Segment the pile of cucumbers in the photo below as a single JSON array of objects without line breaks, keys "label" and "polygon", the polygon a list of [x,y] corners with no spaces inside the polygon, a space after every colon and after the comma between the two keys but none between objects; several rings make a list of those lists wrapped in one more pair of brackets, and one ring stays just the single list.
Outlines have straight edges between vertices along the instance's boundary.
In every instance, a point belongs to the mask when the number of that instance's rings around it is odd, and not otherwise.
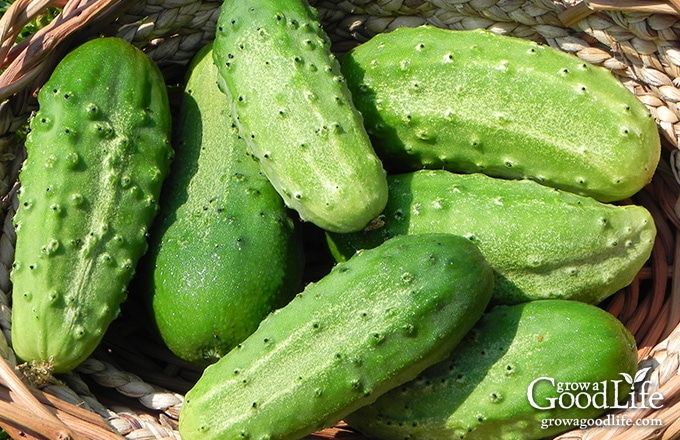
[{"label": "pile of cucumbers", "polygon": [[[545,419],[598,417],[625,398],[633,385],[620,380],[637,372],[637,347],[631,332],[597,304],[632,282],[651,254],[657,231],[650,212],[626,201],[651,181],[661,154],[657,125],[643,104],[609,72],[550,47],[486,31],[451,31],[432,27],[402,28],[378,35],[336,59],[315,10],[304,0],[227,0],[222,4],[214,41],[200,50],[189,67],[178,112],[172,114],[166,84],[158,67],[142,51],[115,37],[91,39],[65,56],[38,94],[39,109],[31,118],[14,222],[17,241],[12,273],[12,346],[20,360],[59,373],[69,372],[90,356],[119,312],[133,278],[139,286],[159,338],[179,357],[205,370],[184,401],[178,427],[183,439],[295,440],[344,420],[368,437],[383,439],[527,439],[553,436],[569,426],[541,426]],[[558,399],[555,388],[543,387],[527,395],[532,380],[549,377],[560,383],[623,383],[603,396],[603,405],[536,405]],[[320,245],[335,258],[333,268],[317,281],[305,283],[304,222],[322,232]]]}]

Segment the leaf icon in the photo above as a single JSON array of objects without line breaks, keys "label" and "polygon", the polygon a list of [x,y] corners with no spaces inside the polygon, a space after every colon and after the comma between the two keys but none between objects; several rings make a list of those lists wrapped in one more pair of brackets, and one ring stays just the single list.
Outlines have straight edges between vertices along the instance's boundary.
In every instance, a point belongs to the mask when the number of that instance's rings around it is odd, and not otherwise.
[{"label": "leaf icon", "polygon": [[633,385],[634,381],[633,382],[633,378],[630,374],[624,373],[620,373],[618,374],[622,375],[628,384]]},{"label": "leaf icon", "polygon": [[[636,383],[643,381],[646,376],[647,372],[649,371],[651,367],[647,367],[645,368],[640,370],[636,373],[634,381]],[[628,382],[631,383],[633,382]]]}]

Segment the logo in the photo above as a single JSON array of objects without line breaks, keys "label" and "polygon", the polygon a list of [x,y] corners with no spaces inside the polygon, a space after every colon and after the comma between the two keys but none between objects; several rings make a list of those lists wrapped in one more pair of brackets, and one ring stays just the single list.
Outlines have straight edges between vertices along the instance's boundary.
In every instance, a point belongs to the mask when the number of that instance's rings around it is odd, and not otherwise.
[{"label": "logo", "polygon": [[576,408],[580,409],[593,408],[606,410],[615,409],[623,410],[632,408],[641,409],[657,409],[662,408],[663,395],[659,392],[650,392],[651,381],[645,379],[650,368],[645,368],[638,371],[634,377],[626,373],[619,373],[622,379],[596,382],[560,382],[551,377],[538,377],[529,384],[527,391],[527,397],[530,404],[533,408],[541,410],[548,410],[557,408],[566,409]]}]

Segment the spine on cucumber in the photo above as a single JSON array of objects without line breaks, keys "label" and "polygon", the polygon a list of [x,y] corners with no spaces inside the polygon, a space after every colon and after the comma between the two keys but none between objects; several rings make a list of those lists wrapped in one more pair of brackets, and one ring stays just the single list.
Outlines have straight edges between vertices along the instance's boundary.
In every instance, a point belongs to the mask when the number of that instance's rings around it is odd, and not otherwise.
[{"label": "spine on cucumber", "polygon": [[544,184],[595,198],[606,202],[625,199],[638,191],[650,181],[660,158],[660,140],[657,125],[642,102],[606,69],[585,63],[574,55],[526,40],[479,30],[461,31],[424,26],[416,28],[398,28],[391,32],[377,35],[340,58],[342,69],[357,107],[363,114],[376,151],[391,173],[424,168],[442,168],[457,172],[481,172],[495,177],[532,179]]},{"label": "spine on cucumber", "polygon": [[582,424],[613,409],[625,407],[637,369],[637,353],[635,340],[628,330],[613,316],[598,307],[575,301],[557,300],[541,300],[510,306],[499,306],[486,313],[446,360],[430,367],[414,380],[383,395],[374,404],[362,408],[345,418],[349,424],[371,438],[382,440],[406,439],[527,440],[549,438],[576,426],[550,423],[556,420],[580,420]]},{"label": "spine on cucumber", "polygon": [[304,0],[285,0],[273,2],[266,0],[245,1],[227,0],[222,5],[217,25],[214,55],[223,82],[222,88],[233,104],[233,113],[241,134],[264,171],[287,205],[298,212],[301,218],[327,230],[344,233],[359,230],[380,214],[386,202],[387,190],[384,170],[372,147],[359,112],[355,108],[336,59],[330,51],[330,41],[320,25],[316,11]]},{"label": "spine on cucumber", "polygon": [[39,109],[30,122],[30,132],[26,141],[27,157],[20,174],[19,206],[14,221],[17,237],[15,259],[11,274],[13,284],[12,331],[13,348],[21,360],[48,363],[56,373],[72,370],[94,350],[110,323],[117,315],[138,261],[147,248],[147,233],[157,212],[160,189],[173,155],[170,143],[171,116],[164,78],[155,64],[142,52],[123,40],[115,38],[98,38],[85,43],[65,56],[38,94]]},{"label": "spine on cucumber", "polygon": [[448,234],[397,237],[335,266],[331,272],[316,283],[310,284],[291,302],[268,317],[248,339],[217,362],[206,368],[201,378],[187,394],[180,417],[180,434],[186,440],[201,439],[235,440],[240,438],[295,440],[333,423],[391,389],[412,379],[427,367],[445,358],[481,316],[490,298],[493,281],[492,271],[474,244],[461,237]]},{"label": "spine on cucumber", "polygon": [[217,86],[217,70],[212,58],[212,43],[198,52],[190,66],[178,116],[175,143],[176,154],[171,173],[163,189],[159,217],[151,235],[148,259],[144,260],[152,316],[164,342],[179,357],[200,366],[214,362],[247,337],[272,310],[282,306],[301,290],[303,261],[301,237],[281,198],[261,172],[258,164],[247,152],[246,146],[234,126],[229,103]]},{"label": "spine on cucumber", "polygon": [[332,253],[339,260],[346,259],[359,249],[370,248],[397,234],[450,233],[465,236],[477,245],[497,274],[493,303],[515,303],[536,299],[561,298],[596,303],[631,283],[650,256],[656,236],[656,228],[651,214],[642,206],[605,204],[590,198],[550,188],[529,180],[509,180],[494,178],[481,174],[457,174],[442,170],[422,170],[389,176],[389,201],[381,219],[381,226],[363,232],[348,234],[327,234]]}]

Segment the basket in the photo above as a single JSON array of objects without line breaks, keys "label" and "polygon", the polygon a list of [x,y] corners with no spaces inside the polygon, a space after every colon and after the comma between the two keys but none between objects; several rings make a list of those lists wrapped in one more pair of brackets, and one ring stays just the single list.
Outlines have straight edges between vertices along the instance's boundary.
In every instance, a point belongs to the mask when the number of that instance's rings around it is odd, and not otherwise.
[{"label": "basket", "polygon": [[[147,329],[144,309],[132,299],[124,304],[122,316],[113,323],[97,351],[72,373],[46,378],[31,377],[17,362],[11,350],[11,284],[8,277],[13,258],[14,235],[11,222],[16,205],[17,174],[25,155],[21,132],[36,104],[35,93],[61,57],[74,46],[97,34],[117,35],[144,49],[162,70],[169,84],[179,84],[194,53],[212,38],[221,1],[199,0],[17,0],[0,21],[0,114],[0,264],[0,329],[8,344],[5,350],[0,337],[0,427],[16,439],[178,439],[177,421],[184,394],[201,375],[198,370],[173,356]],[[662,158],[652,182],[627,202],[645,206],[654,216],[658,233],[652,256],[632,284],[599,305],[619,318],[637,338],[640,369],[648,368],[649,392],[660,392],[664,396],[663,407],[656,410],[628,410],[624,415],[641,426],[574,429],[555,439],[680,439],[680,155],[680,4],[677,0],[586,1],[572,0],[311,0],[322,16],[322,22],[338,55],[374,35],[402,26],[430,25],[454,29],[482,28],[539,42],[573,54],[588,62],[607,68],[652,111],[662,137]],[[20,44],[14,44],[15,37],[30,20],[50,7],[60,7],[62,11],[51,23]],[[307,439],[364,439],[341,422],[336,426],[310,435]],[[332,264],[325,253],[310,249],[308,280],[320,277]],[[310,242],[316,240],[314,229],[305,230]]]}]

